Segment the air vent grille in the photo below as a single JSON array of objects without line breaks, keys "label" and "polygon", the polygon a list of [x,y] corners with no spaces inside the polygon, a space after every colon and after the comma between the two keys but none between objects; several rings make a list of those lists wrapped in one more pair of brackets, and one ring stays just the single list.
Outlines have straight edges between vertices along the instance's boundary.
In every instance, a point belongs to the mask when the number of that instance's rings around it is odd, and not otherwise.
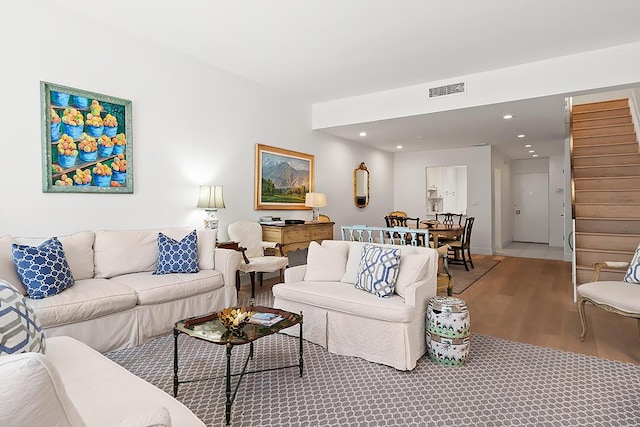
[{"label": "air vent grille", "polygon": [[465,93],[466,89],[465,86],[465,82],[461,82],[457,83],[451,84],[438,87],[429,88],[429,98],[431,98],[449,95],[456,94]]}]

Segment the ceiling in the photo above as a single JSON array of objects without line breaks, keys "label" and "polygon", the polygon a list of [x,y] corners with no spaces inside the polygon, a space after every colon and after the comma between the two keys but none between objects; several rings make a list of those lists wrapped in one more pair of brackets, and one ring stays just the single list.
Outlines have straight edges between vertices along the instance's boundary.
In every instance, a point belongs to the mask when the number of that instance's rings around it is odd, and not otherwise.
[{"label": "ceiling", "polygon": [[[269,0],[194,0],[141,2],[126,0],[109,0],[109,8],[98,2],[84,4],[81,8],[65,0],[39,0],[83,14],[98,22],[104,22],[154,43],[196,58],[217,67],[306,102],[319,102],[451,78],[529,62],[640,41],[640,2],[636,0],[487,0],[479,1],[457,0]],[[394,151],[399,143],[407,150],[447,148],[485,143],[499,146],[510,156],[518,156],[520,151],[506,147],[522,143],[514,135],[524,133],[528,142],[541,145],[541,157],[547,153],[542,144],[564,139],[563,97],[544,98],[367,124],[367,144]],[[361,142],[357,125],[327,130],[332,134]],[[516,118],[507,124],[500,118],[508,112]]]}]

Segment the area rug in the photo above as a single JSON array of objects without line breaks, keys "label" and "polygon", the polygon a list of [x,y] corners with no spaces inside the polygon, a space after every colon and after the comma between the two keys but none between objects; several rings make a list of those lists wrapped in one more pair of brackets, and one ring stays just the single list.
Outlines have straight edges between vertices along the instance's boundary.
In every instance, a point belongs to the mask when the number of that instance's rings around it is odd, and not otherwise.
[{"label": "area rug", "polygon": [[449,268],[452,275],[454,284],[453,289],[453,294],[460,294],[470,286],[496,266],[502,260],[489,256],[473,256],[474,269],[468,262],[469,267],[469,271],[466,271],[464,265],[456,264],[449,264]]},{"label": "area rug", "polygon": [[[504,340],[482,335],[472,335],[470,355],[464,367],[441,367],[423,356],[414,370],[406,372],[360,359],[332,354],[320,346],[304,341],[304,374],[302,378],[296,368],[248,375],[243,380],[232,409],[231,425],[242,426],[519,426],[525,425],[546,426],[638,426],[640,421],[640,366]],[[178,398],[209,426],[224,426],[225,390],[225,347],[179,335],[180,380],[214,376],[221,378],[180,385]],[[171,394],[173,373],[173,336],[168,335],[134,348],[115,351],[106,355],[133,373]],[[297,364],[298,339],[276,333],[255,342],[255,357],[250,363],[250,370],[262,369]],[[245,345],[234,348],[232,362],[234,372],[238,372],[249,348]],[[256,305],[271,305],[273,300],[270,290],[257,294]]]},{"label": "area rug", "polygon": [[[232,409],[231,425],[242,426],[519,426],[525,425],[548,426],[637,426],[640,420],[640,366],[555,350],[479,335],[473,335],[469,359],[464,367],[442,367],[423,357],[413,371],[404,372],[356,358],[330,354],[320,346],[304,342],[304,374],[301,379],[297,369],[264,372],[245,376]],[[136,348],[116,351],[106,355],[130,371],[167,392],[172,393],[173,337],[168,335]],[[225,375],[225,348],[181,335],[179,339],[180,379],[190,379]],[[180,385],[178,399],[193,411],[208,426],[224,425],[225,381],[223,378]],[[255,342],[255,356],[249,368],[260,369],[297,363],[297,338],[276,334]],[[248,346],[234,348],[233,359],[234,371],[239,371],[241,358],[246,357]]]}]

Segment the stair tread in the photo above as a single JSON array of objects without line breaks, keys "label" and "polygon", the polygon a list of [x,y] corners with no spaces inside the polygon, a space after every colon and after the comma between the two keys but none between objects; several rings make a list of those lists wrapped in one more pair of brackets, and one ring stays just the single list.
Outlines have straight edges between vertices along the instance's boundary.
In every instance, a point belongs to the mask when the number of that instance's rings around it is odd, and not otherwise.
[{"label": "stair tread", "polygon": [[576,231],[575,233],[576,235],[589,236],[598,236],[619,237],[640,237],[640,234],[630,234],[612,233],[608,233],[588,232]]},{"label": "stair tread", "polygon": [[[578,139],[597,138],[608,137],[612,136],[616,136],[633,135],[635,138],[635,131],[633,132],[627,132],[615,133],[603,135],[597,135],[577,136],[573,136],[574,139]],[[620,143],[615,143],[618,144]]]},{"label": "stair tread", "polygon": [[631,255],[636,251],[632,250],[620,250],[608,249],[586,248],[575,248],[576,253],[577,252],[593,252],[611,254],[629,254]]},{"label": "stair tread", "polygon": [[577,180],[589,180],[616,179],[634,179],[640,178],[640,174],[635,176],[623,176],[603,177],[575,177],[572,179]]},{"label": "stair tread", "polygon": [[[579,118],[572,120],[575,122],[582,122],[596,120],[605,120],[619,118],[623,118],[631,117],[631,114],[627,112],[626,114],[622,114],[609,116],[602,117],[584,118]],[[618,110],[625,110],[625,108],[618,108]],[[583,114],[582,112],[578,112],[575,114]],[[609,111],[613,111],[615,109],[613,109]]]},{"label": "stair tread", "polygon": [[597,165],[577,166],[573,166],[574,169],[582,169],[597,168],[626,167],[639,167],[640,163],[636,164],[632,163],[628,163],[626,164],[615,164]]},{"label": "stair tread", "polygon": [[[635,206],[640,206],[640,202],[617,203],[615,202],[610,203],[604,202],[577,202],[575,204],[584,205],[588,205],[609,206],[619,206],[623,205],[626,206],[630,205],[632,206],[637,205]],[[635,190],[633,191],[637,191],[639,190]]]},{"label": "stair tread", "polygon": [[578,220],[587,220],[618,221],[640,221],[640,217],[584,217],[580,216],[580,217],[576,216],[575,219]]},{"label": "stair tread", "polygon": [[609,189],[605,190],[601,189],[576,189],[575,192],[608,192],[606,193],[613,192],[636,192],[640,190],[636,189]]},{"label": "stair tread", "polygon": [[[596,158],[609,157],[627,157],[631,155],[636,155],[640,156],[640,152],[637,153],[610,153],[598,155],[573,155],[574,160],[575,159]],[[634,144],[633,142],[631,143],[622,143],[625,144]]]}]

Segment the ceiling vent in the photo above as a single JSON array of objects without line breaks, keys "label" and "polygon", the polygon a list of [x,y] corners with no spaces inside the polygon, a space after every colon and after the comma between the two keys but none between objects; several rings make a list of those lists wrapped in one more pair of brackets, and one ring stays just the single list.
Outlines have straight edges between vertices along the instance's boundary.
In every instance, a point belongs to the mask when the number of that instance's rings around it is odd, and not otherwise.
[{"label": "ceiling vent", "polygon": [[441,97],[442,96],[457,94],[461,94],[466,92],[465,82],[461,82],[437,87],[429,88],[429,98]]}]

